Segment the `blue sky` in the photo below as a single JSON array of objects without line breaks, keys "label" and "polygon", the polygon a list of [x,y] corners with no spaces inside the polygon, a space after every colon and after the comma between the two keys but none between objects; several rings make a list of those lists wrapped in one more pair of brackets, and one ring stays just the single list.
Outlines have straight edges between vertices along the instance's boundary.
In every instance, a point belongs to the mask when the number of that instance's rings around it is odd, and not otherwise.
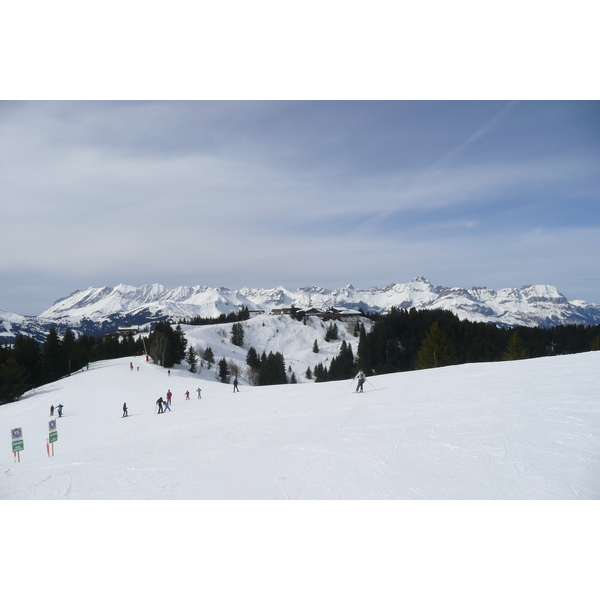
[{"label": "blue sky", "polygon": [[600,303],[600,101],[343,101],[4,101],[0,103],[0,186],[2,190],[0,310],[35,315],[75,289],[121,283],[224,286],[229,288],[319,285],[330,288],[351,284],[359,289],[405,282],[421,274],[437,285],[498,288],[537,283],[556,285],[568,298]]}]

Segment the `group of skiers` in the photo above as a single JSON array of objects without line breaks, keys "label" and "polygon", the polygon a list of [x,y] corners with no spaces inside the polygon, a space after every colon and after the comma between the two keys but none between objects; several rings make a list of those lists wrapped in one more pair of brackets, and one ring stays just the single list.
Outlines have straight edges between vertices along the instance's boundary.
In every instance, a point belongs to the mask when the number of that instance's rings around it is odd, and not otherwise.
[{"label": "group of skiers", "polygon": [[169,389],[166,395],[166,400],[163,400],[162,395],[156,402],[158,409],[158,414],[166,413],[166,410],[171,411],[172,393]]},{"label": "group of skiers", "polygon": [[[57,410],[58,417],[62,417],[62,413],[64,406],[61,404],[59,404],[56,408],[56,412]],[[51,405],[50,410],[50,416],[53,416],[55,408],[54,405]]]},{"label": "group of skiers", "polygon": [[[158,409],[157,414],[163,414],[171,410],[172,397],[173,395],[170,389],[168,389],[165,401],[161,395],[156,402]],[[359,371],[353,380],[357,380],[357,385],[355,393],[360,393],[365,392],[363,388],[366,378],[363,371]],[[233,380],[233,392],[239,392],[239,383],[237,377]],[[123,405],[123,417],[129,416],[126,401]],[[59,417],[62,417],[63,405],[59,404],[56,408]],[[190,400],[190,391],[185,391],[185,400]],[[54,415],[55,408],[53,404],[50,408],[50,416]],[[198,399],[201,399],[201,388],[198,386],[197,391]],[[133,363],[130,363],[130,369],[133,370]]]}]

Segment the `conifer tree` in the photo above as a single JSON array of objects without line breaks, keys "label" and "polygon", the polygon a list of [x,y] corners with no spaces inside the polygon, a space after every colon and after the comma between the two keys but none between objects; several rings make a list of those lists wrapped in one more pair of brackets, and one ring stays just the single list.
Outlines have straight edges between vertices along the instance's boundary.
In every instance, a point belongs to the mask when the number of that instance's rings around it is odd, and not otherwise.
[{"label": "conifer tree", "polygon": [[312,349],[313,352],[315,353],[319,353],[319,349],[317,341],[317,339],[315,339]]},{"label": "conifer tree", "polygon": [[218,364],[218,372],[219,378],[222,383],[229,383],[230,379],[230,371],[229,366],[226,359],[223,357]]},{"label": "conifer tree", "polygon": [[231,336],[231,343],[237,346],[242,347],[244,342],[244,330],[242,324],[238,322],[232,325]]},{"label": "conifer tree", "polygon": [[42,352],[42,361],[43,381],[48,382],[57,380],[64,375],[64,371],[62,367],[61,346],[59,338],[55,328],[51,328],[43,345]]},{"label": "conifer tree", "polygon": [[188,344],[184,333],[180,325],[177,325],[173,335],[173,364],[180,364],[185,358]]},{"label": "conifer tree", "polygon": [[249,367],[253,369],[258,369],[260,365],[260,359],[254,347],[250,347],[247,353],[246,358],[246,362]]},{"label": "conifer tree", "polygon": [[186,360],[189,366],[189,371],[196,374],[198,361],[198,356],[196,351],[192,345],[190,344],[188,348],[186,356]]},{"label": "conifer tree", "polygon": [[78,366],[74,362],[76,352],[75,348],[76,344],[75,336],[70,328],[67,328],[63,337],[61,345],[62,347],[62,352],[65,362],[64,367],[66,374],[70,375],[72,371],[77,370]]},{"label": "conifer tree", "polygon": [[455,352],[453,344],[445,335],[442,331],[437,320],[431,326],[426,335],[417,354],[415,362],[415,368],[419,369],[436,367],[450,365],[456,362]]},{"label": "conifer tree", "polygon": [[337,324],[335,322],[330,324],[326,331],[325,338],[325,342],[333,341],[337,340],[339,336],[339,332]]},{"label": "conifer tree", "polygon": [[209,345],[204,351],[202,357],[202,359],[206,361],[207,363],[207,368],[210,370],[215,361],[214,354],[211,347]]},{"label": "conifer tree", "polygon": [[166,355],[170,346],[170,334],[172,331],[170,324],[167,322],[158,322],[154,324],[154,329],[148,337],[148,352],[155,364],[165,367],[165,368],[173,366],[170,361],[170,357]]},{"label": "conifer tree", "polygon": [[523,344],[521,337],[515,332],[513,332],[509,340],[506,350],[503,355],[503,360],[517,360],[527,358],[527,352]]}]

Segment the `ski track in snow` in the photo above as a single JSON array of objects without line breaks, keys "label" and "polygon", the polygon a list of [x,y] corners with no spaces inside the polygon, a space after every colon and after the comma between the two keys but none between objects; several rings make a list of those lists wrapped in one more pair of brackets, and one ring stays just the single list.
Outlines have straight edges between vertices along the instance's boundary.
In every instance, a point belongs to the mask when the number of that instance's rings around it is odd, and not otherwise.
[{"label": "ski track in snow", "polygon": [[[217,383],[211,371],[194,377],[182,367],[171,369],[171,375],[138,357],[133,359],[138,371],[130,372],[128,358],[90,364],[90,368],[28,394],[21,401],[0,407],[0,416],[7,438],[1,460],[0,499],[594,499],[600,499],[600,401],[600,352],[589,353],[506,363],[475,364],[373,377],[369,393],[353,394],[348,381],[263,387],[242,386],[239,394],[231,394],[231,386]],[[46,455],[50,404],[64,404],[64,417],[57,419],[58,433],[54,458]],[[7,435],[12,427],[22,427],[25,447],[19,463],[15,462]],[[172,412],[157,416],[154,402],[170,388],[173,392]],[[132,418],[121,418],[123,400],[127,402]],[[195,389],[202,386],[202,400],[196,398]],[[193,394],[190,401],[183,400],[187,389]]]}]

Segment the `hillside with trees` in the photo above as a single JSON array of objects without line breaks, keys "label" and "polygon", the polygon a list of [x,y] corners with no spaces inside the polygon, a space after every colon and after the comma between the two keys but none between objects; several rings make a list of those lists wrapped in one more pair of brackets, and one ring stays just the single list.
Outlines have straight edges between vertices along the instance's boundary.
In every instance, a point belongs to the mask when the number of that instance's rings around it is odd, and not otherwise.
[{"label": "hillside with trees", "polygon": [[[528,327],[503,328],[495,325],[461,320],[450,311],[438,310],[394,309],[386,316],[368,315],[374,318],[375,324],[367,334],[363,325],[359,327],[359,340],[353,372],[361,369],[368,375],[381,374],[467,363],[534,358],[562,354],[570,354],[600,349],[600,326],[564,325],[550,328]],[[340,368],[340,364],[348,365],[352,348],[344,347],[328,367],[322,362],[313,369],[312,374],[317,382],[347,379],[351,370],[346,367]]]}]

